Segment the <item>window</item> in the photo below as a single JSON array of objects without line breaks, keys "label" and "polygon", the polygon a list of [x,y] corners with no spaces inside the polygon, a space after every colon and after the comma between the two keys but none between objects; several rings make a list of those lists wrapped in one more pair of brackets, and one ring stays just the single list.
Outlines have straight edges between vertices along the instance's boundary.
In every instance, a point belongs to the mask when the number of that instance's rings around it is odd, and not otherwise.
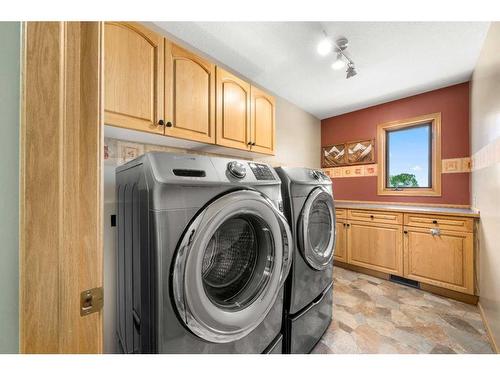
[{"label": "window", "polygon": [[384,195],[428,196],[432,195],[437,196],[441,195],[441,167],[440,144],[440,114],[438,113],[379,125],[378,130],[378,164],[380,173],[378,175],[378,195]]}]

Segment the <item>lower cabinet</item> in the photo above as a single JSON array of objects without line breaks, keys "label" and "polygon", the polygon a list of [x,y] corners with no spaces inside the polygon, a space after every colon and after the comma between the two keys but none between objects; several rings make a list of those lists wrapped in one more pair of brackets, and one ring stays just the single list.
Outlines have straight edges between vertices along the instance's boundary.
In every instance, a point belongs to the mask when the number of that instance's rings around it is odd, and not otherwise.
[{"label": "lower cabinet", "polygon": [[[392,212],[345,209],[337,209],[336,240],[334,260],[368,269],[399,276],[426,284],[470,295],[475,295],[474,278],[474,218],[468,217],[412,213]],[[386,222],[392,219],[392,223]]]},{"label": "lower cabinet", "polygon": [[441,230],[437,228],[412,228],[406,227],[404,235],[404,277],[418,281],[469,294],[474,294],[473,281],[473,237],[472,233]]},{"label": "lower cabinet", "polygon": [[340,221],[340,220],[336,222],[336,239],[334,255],[334,259],[343,262],[347,262],[347,225],[345,221]]},{"label": "lower cabinet", "polygon": [[403,276],[403,243],[401,226],[389,224],[375,224],[350,221],[347,225],[347,245],[348,263],[396,275]]}]

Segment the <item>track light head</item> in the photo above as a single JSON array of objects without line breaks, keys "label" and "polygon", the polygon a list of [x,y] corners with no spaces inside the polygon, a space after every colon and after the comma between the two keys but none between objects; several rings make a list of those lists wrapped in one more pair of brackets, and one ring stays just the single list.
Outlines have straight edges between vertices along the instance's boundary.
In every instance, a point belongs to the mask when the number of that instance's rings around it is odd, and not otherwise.
[{"label": "track light head", "polygon": [[321,56],[325,56],[329,54],[332,50],[333,48],[333,44],[331,40],[327,37],[325,35],[325,38],[319,42],[318,46],[317,47],[317,51]]},{"label": "track light head", "polygon": [[343,58],[342,54],[338,53],[337,56],[336,60],[331,64],[332,69],[337,70],[342,69],[346,64]]},{"label": "track light head", "polygon": [[357,72],[355,67],[354,64],[349,64],[347,69],[346,72],[346,79],[348,79],[357,75]]}]

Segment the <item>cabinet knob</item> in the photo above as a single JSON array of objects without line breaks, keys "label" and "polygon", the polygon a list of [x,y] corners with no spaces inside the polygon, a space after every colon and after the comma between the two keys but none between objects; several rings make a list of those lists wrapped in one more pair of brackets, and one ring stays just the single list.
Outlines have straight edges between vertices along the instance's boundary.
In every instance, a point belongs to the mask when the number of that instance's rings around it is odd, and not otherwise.
[{"label": "cabinet knob", "polygon": [[439,222],[437,220],[433,220],[432,222],[433,224],[437,224]]},{"label": "cabinet knob", "polygon": [[247,145],[252,145],[252,142],[247,142]]},{"label": "cabinet knob", "polygon": [[165,125],[164,121],[165,120],[161,119],[158,121],[158,125],[162,126]]},{"label": "cabinet knob", "polygon": [[403,231],[404,234],[408,234],[408,231],[406,230]]},{"label": "cabinet knob", "polygon": [[374,215],[370,215],[370,218],[373,219],[374,219]]},{"label": "cabinet knob", "polygon": [[430,231],[431,235],[434,236],[440,236],[441,234],[440,229],[438,228],[431,228]]},{"label": "cabinet knob", "polygon": [[173,126],[172,121],[171,123],[170,121],[166,123],[167,128],[168,127],[172,127]]},{"label": "cabinet knob", "polygon": [[250,145],[255,146],[257,144],[254,142]]}]

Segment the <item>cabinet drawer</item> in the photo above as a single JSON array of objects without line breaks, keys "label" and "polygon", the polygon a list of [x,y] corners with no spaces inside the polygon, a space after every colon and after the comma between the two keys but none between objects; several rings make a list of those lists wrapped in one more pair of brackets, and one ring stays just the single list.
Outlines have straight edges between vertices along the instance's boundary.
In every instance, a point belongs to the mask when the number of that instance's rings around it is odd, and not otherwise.
[{"label": "cabinet drawer", "polygon": [[353,220],[363,221],[376,223],[391,224],[402,224],[403,220],[403,215],[400,213],[384,211],[378,211],[356,210],[348,210],[348,219]]},{"label": "cabinet drawer", "polygon": [[336,219],[346,219],[347,217],[347,210],[342,208],[337,208],[336,207],[335,212]]},{"label": "cabinet drawer", "polygon": [[437,228],[445,230],[451,230],[465,232],[473,232],[473,219],[469,218],[460,217],[444,216],[428,215],[416,214],[404,214],[404,224],[408,226],[416,227],[429,228]]}]

